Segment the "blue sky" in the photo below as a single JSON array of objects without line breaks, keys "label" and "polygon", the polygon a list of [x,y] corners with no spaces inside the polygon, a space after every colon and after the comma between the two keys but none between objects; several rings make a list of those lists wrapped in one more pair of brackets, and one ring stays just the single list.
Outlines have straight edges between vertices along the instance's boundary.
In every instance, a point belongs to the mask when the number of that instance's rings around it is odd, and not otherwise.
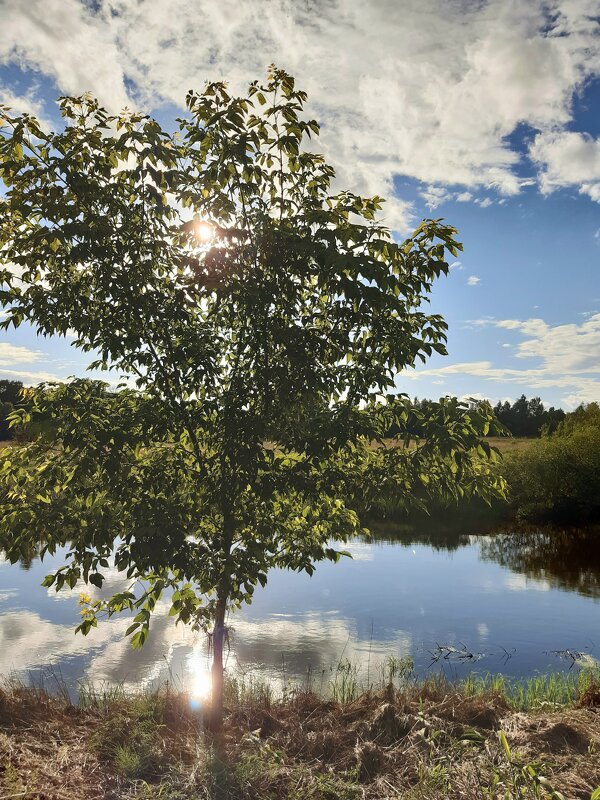
[{"label": "blue sky", "polygon": [[[178,0],[27,0],[0,0],[0,101],[22,111],[33,111],[50,125],[57,125],[56,96],[91,91],[112,111],[127,105],[153,113],[166,125],[180,112],[186,91],[213,79],[228,79],[235,90],[262,74],[272,61],[292,72],[309,94],[308,111],[322,123],[321,149],[336,167],[339,187],[389,198],[383,215],[398,236],[406,235],[424,216],[442,216],[458,228],[465,250],[447,278],[436,283],[430,305],[450,323],[448,354],[398,377],[398,388],[412,395],[435,397],[452,394],[504,399],[526,394],[566,408],[600,398],[600,23],[597,0],[370,0]],[[37,339],[30,329],[0,334],[0,375],[29,382],[84,373],[87,360],[64,340]]]}]

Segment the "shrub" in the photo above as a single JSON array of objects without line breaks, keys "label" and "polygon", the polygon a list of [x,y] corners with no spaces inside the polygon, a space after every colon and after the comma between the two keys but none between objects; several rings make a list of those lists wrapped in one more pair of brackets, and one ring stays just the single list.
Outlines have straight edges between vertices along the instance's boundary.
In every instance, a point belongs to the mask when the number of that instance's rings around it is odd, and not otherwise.
[{"label": "shrub", "polygon": [[510,500],[516,507],[518,515],[525,518],[588,520],[600,515],[600,422],[595,418],[583,418],[580,423],[558,428],[555,434],[544,437],[523,451],[512,453],[505,461],[503,471],[508,483]]}]

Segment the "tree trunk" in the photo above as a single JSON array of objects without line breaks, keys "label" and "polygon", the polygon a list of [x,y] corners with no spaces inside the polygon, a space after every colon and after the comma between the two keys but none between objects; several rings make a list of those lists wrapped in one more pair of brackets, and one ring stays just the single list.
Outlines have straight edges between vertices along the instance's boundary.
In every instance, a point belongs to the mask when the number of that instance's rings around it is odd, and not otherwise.
[{"label": "tree trunk", "polygon": [[207,728],[216,734],[221,730],[223,721],[223,703],[224,677],[223,654],[225,634],[226,595],[219,595],[217,601],[215,620],[212,636],[213,660],[211,672],[212,682],[212,691],[209,717],[207,721]]}]

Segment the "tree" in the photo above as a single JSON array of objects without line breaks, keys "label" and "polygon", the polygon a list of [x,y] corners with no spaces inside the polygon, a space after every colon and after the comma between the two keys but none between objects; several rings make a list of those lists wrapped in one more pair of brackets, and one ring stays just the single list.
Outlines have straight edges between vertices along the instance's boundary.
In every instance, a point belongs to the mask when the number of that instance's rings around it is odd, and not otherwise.
[{"label": "tree", "polygon": [[[425,313],[423,306],[434,279],[449,270],[445,253],[457,254],[456,231],[439,220],[425,220],[405,243],[396,243],[376,217],[383,201],[330,190],[333,168],[302,142],[318,133],[318,123],[302,118],[306,96],[286,73],[273,68],[264,86],[252,82],[246,97],[232,97],[221,82],[187,95],[188,115],[172,135],[151,118],[128,112],[112,117],[89,96],[61,99],[64,130],[48,134],[32,116],[3,114],[0,173],[8,189],[2,201],[1,242],[4,328],[28,321],[44,336],[75,332],[74,346],[94,354],[93,367],[128,377],[130,384],[112,392],[101,382],[81,379],[31,390],[20,420],[38,432],[34,440],[2,463],[0,528],[10,559],[40,544],[42,555],[68,543],[67,563],[45,584],[73,586],[80,579],[100,587],[111,555],[132,581],[130,590],[87,605],[80,630],[87,633],[101,614],[137,611],[129,630],[134,646],[143,645],[157,601],[168,592],[175,620],[212,630],[213,668],[212,726],[219,727],[222,716],[223,646],[227,610],[251,601],[256,584],[265,584],[271,566],[312,572],[317,561],[341,557],[331,540],[344,541],[361,530],[353,499],[376,497],[382,484],[393,485],[406,505],[426,504],[428,492],[495,494],[503,484],[485,464],[495,454],[478,442],[491,420],[491,410],[471,410],[454,400],[442,400],[428,417],[415,415],[403,397],[394,395],[396,374],[444,348],[446,325],[440,316]],[[418,418],[419,448],[370,448],[393,424],[414,431]]]},{"label": "tree", "polygon": [[539,397],[528,399],[523,395],[511,405],[508,401],[498,403],[493,409],[496,417],[515,437],[534,437],[553,432],[565,417],[565,411],[551,407],[547,410]]},{"label": "tree", "polygon": [[587,428],[600,428],[600,404],[597,402],[591,402],[586,404],[582,403],[572,412],[566,415],[563,414],[563,418],[555,429],[557,436],[568,436],[577,431],[585,430]]},{"label": "tree", "polygon": [[11,430],[9,426],[8,419],[13,410],[15,405],[19,402],[21,391],[24,385],[19,381],[2,379],[0,382],[0,440],[11,438]]}]

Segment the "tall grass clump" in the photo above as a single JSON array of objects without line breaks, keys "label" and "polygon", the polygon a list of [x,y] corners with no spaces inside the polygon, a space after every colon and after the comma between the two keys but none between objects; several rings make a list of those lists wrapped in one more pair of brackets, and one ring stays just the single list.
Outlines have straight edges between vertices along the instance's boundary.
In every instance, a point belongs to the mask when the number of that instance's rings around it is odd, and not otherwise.
[{"label": "tall grass clump", "polygon": [[600,668],[593,668],[570,671],[565,673],[556,672],[520,680],[512,680],[503,675],[490,673],[483,675],[471,674],[460,684],[460,688],[466,697],[473,697],[495,695],[504,699],[513,708],[520,711],[531,711],[546,708],[558,708],[580,704],[586,704],[586,697],[600,695]]}]

